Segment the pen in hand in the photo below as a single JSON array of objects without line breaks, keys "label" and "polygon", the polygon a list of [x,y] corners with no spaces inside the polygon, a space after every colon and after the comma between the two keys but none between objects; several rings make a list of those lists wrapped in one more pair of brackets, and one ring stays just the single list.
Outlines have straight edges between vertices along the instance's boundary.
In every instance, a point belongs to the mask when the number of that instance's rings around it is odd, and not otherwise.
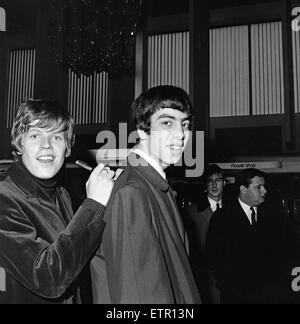
[{"label": "pen in hand", "polygon": [[81,167],[86,170],[91,172],[92,170],[93,172],[93,168],[91,167],[86,163],[82,161],[79,160],[75,162],[75,164]]},{"label": "pen in hand", "polygon": [[[74,163],[77,165],[88,171],[93,171],[93,168],[91,167],[86,163],[80,160],[78,160]],[[123,172],[123,170],[122,169],[118,169],[115,173],[114,178],[113,176],[113,181],[116,181]]]}]

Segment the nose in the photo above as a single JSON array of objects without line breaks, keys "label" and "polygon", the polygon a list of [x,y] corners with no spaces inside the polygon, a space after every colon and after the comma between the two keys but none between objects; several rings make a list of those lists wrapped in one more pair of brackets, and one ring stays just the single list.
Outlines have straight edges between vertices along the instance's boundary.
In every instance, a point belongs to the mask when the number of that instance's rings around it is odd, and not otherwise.
[{"label": "nose", "polygon": [[262,187],[262,191],[263,195],[266,195],[267,193],[267,191],[265,187]]},{"label": "nose", "polygon": [[42,138],[41,147],[43,149],[52,149],[51,139],[47,136]]},{"label": "nose", "polygon": [[185,132],[183,127],[182,126],[178,126],[176,130],[175,129],[175,134],[176,138],[181,139],[179,140],[184,140],[185,138]]}]

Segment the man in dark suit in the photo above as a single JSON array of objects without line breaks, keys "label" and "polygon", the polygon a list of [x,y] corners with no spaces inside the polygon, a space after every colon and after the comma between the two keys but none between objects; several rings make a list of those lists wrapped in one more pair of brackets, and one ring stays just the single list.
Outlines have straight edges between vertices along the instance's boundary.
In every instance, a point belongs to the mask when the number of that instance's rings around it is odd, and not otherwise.
[{"label": "man in dark suit", "polygon": [[215,284],[215,281],[212,276],[211,272],[208,271],[205,260],[205,250],[207,233],[213,213],[223,207],[223,192],[226,184],[225,179],[224,172],[218,165],[212,164],[207,167],[203,175],[203,179],[205,186],[205,193],[199,193],[196,202],[187,204],[182,213],[184,222],[187,230],[190,244],[190,262],[203,303],[208,304],[220,304],[220,294]]},{"label": "man in dark suit", "polygon": [[221,303],[230,304],[270,303],[276,301],[278,290],[278,283],[280,283],[284,262],[285,241],[284,220],[278,208],[272,208],[265,203],[267,193],[265,180],[266,176],[263,172],[255,169],[248,169],[241,172],[237,178],[238,197],[231,204],[227,204],[224,208],[213,215],[208,232],[206,253],[209,265],[213,272],[221,291]]}]

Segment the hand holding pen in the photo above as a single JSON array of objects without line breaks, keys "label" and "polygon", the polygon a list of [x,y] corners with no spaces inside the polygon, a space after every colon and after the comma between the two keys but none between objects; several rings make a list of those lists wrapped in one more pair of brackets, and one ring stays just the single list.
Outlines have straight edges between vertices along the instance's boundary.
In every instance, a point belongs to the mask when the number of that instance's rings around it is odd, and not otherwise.
[{"label": "hand holding pen", "polygon": [[[93,168],[86,163],[86,162],[79,160],[78,159],[75,163],[75,164],[84,169],[91,172],[93,171]],[[122,173],[123,171],[122,169],[118,169],[115,173],[115,176],[113,178],[114,181],[116,181]],[[108,173],[112,170],[107,166],[102,169],[108,172],[106,173]]]},{"label": "hand holding pen", "polygon": [[119,169],[115,172],[108,167],[101,163],[94,169],[84,162],[82,161],[76,161],[77,165],[91,172],[91,174],[86,184],[87,197],[96,201],[105,206],[106,206],[108,202],[114,185],[114,180],[115,182],[122,172],[123,171]]}]

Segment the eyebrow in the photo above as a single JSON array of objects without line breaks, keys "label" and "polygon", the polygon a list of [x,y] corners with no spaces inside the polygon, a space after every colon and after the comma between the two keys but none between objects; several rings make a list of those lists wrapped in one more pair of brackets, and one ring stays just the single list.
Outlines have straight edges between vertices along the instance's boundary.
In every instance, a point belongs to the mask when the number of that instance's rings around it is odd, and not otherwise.
[{"label": "eyebrow", "polygon": [[61,130],[61,132],[58,128],[58,130],[53,130],[47,131],[46,128],[31,127],[30,129],[29,127],[28,133],[31,132],[41,132],[45,131],[46,133],[50,133],[50,132],[54,134],[56,134],[65,133],[65,132]]},{"label": "eyebrow", "polygon": [[[166,114],[162,114],[164,115],[160,115],[158,118],[158,120],[162,119],[167,118],[174,120],[176,120],[178,119],[174,117],[174,116]],[[187,118],[183,118],[181,121],[183,122],[186,121],[190,121],[189,117],[185,117]]]}]

